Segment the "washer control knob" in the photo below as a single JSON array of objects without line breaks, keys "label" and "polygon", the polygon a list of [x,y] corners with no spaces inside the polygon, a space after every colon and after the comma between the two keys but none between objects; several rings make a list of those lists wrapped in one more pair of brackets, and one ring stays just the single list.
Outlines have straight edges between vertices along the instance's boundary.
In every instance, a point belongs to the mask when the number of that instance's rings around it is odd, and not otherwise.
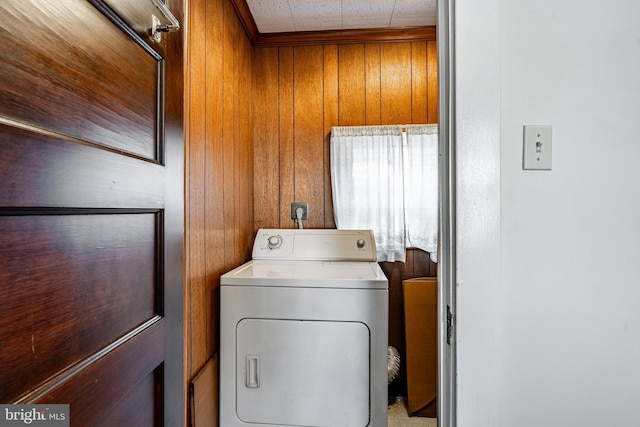
[{"label": "washer control knob", "polygon": [[358,239],[357,243],[357,247],[361,249],[365,246],[365,240],[362,239]]},{"label": "washer control knob", "polygon": [[282,244],[282,237],[278,235],[273,235],[269,237],[267,241],[267,245],[269,249],[275,249],[281,246]]}]

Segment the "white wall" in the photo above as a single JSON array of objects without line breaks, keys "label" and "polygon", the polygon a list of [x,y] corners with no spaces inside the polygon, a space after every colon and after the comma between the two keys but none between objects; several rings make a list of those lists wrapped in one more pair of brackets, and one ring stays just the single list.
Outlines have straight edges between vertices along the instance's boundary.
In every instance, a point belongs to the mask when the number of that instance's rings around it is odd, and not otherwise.
[{"label": "white wall", "polygon": [[[640,3],[636,0],[561,0],[459,0],[456,5],[457,109],[460,223],[459,227],[458,346],[458,426],[553,427],[640,426],[640,233]],[[521,170],[523,124],[553,124],[553,171]],[[487,272],[481,261],[487,256],[497,271]],[[484,170],[499,162],[499,170]],[[496,232],[496,237],[486,236],[486,231]]]}]

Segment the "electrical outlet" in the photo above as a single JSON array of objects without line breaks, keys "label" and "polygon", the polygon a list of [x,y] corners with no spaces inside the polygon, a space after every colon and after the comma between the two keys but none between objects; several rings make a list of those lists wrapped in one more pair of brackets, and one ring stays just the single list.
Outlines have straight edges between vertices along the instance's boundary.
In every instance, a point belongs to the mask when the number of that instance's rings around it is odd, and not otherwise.
[{"label": "electrical outlet", "polygon": [[296,212],[298,208],[302,208],[303,212],[302,215],[302,219],[307,221],[308,217],[308,203],[306,202],[293,202],[295,203],[291,203],[291,218],[295,220],[296,218],[297,220],[297,214]]}]

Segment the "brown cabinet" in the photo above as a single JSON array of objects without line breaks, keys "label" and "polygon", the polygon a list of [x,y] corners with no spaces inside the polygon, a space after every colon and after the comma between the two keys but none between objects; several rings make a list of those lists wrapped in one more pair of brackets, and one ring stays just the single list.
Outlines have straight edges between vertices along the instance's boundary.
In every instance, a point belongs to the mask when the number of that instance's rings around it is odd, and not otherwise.
[{"label": "brown cabinet", "polygon": [[405,279],[403,284],[405,319],[407,390],[408,410],[410,414],[435,418],[437,406],[437,326],[437,277]]}]

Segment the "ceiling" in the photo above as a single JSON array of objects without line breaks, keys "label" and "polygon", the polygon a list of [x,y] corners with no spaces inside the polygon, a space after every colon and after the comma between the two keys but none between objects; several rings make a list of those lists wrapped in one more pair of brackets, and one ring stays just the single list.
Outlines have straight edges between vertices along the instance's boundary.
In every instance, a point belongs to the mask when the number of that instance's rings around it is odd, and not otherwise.
[{"label": "ceiling", "polygon": [[260,33],[271,33],[316,31],[411,27],[436,25],[436,0],[245,0]]}]

